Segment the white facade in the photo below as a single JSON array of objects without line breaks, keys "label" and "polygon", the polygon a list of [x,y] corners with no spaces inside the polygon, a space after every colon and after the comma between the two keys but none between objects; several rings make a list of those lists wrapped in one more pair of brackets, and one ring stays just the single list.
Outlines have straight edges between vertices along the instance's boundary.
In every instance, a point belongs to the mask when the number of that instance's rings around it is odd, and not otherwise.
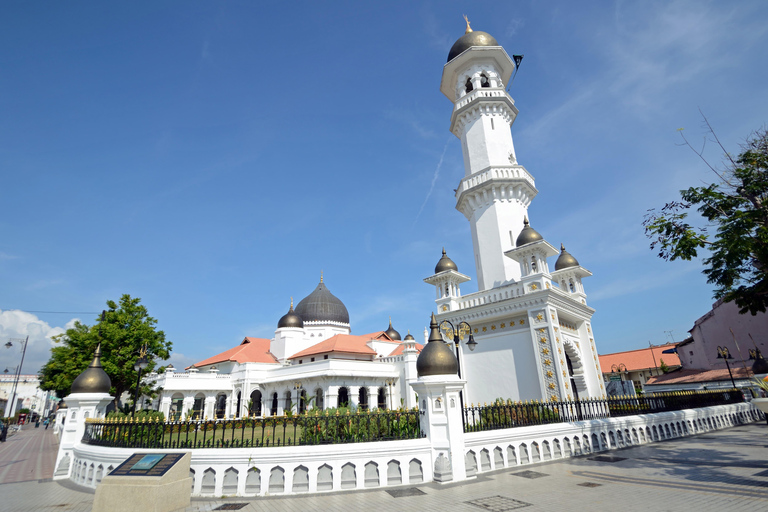
[{"label": "white facade", "polygon": [[592,274],[573,260],[551,273],[547,259],[559,253],[536,232],[537,239],[517,245],[527,219],[529,205],[538,193],[532,175],[517,162],[510,129],[518,113],[513,100],[504,89],[516,65],[501,46],[472,46],[448,62],[444,68],[440,90],[454,103],[450,129],[461,141],[466,173],[456,189],[456,207],[470,222],[478,281],[478,292],[462,296],[458,286],[470,279],[455,270],[440,271],[424,280],[437,288],[438,322],[469,323],[478,346],[473,352],[462,350],[461,361],[462,378],[466,380],[467,403],[491,402],[497,398],[517,400],[561,400],[604,396],[604,389],[591,324],[594,310],[587,305],[582,279]]},{"label": "white facade", "polygon": [[0,375],[0,417],[13,416],[19,409],[26,408],[42,416],[47,413],[50,406],[49,401],[49,392],[40,389],[40,381],[38,375],[19,375],[18,384],[16,389],[15,404],[8,405],[12,398],[14,384],[16,380],[16,376],[12,374]]}]

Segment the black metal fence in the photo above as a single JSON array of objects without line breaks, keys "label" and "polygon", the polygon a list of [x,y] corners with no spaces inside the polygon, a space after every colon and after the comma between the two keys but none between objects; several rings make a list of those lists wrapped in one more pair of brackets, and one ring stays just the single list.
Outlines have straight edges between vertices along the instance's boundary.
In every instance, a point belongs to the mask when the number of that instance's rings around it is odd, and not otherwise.
[{"label": "black metal fence", "polygon": [[134,421],[130,418],[110,419],[87,421],[82,441],[87,444],[112,447],[169,449],[176,448],[225,448],[264,447],[366,442],[411,439],[425,437],[420,428],[419,412],[415,410],[369,412],[350,414],[324,414],[319,412],[296,416],[277,416],[262,418],[249,418],[225,420],[183,421]]},{"label": "black metal fence", "polygon": [[656,393],[634,396],[614,397],[574,401],[526,402],[498,401],[492,405],[472,406],[464,409],[464,432],[471,432],[564,422],[568,422],[662,412],[696,408],[742,402],[744,399],[741,391],[734,389],[728,390],[692,391]]}]

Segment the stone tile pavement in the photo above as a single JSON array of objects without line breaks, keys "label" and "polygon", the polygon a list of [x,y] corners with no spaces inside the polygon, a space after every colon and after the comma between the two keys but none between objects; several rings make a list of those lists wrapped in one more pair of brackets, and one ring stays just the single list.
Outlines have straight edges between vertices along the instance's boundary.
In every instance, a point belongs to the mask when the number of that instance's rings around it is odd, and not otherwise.
[{"label": "stone tile pavement", "polygon": [[[676,439],[615,451],[533,465],[514,467],[485,474],[469,482],[449,485],[427,484],[416,486],[412,496],[393,497],[388,491],[414,489],[407,487],[289,497],[210,499],[194,499],[186,512],[215,510],[222,505],[243,504],[242,511],[306,512],[318,510],[379,512],[408,510],[481,512],[586,510],[590,512],[607,511],[713,511],[768,511],[768,426],[763,422],[689,437]],[[40,511],[89,511],[94,494],[70,483],[30,480],[25,482],[0,484],[0,508],[3,512]],[[4,447],[0,445],[0,465],[3,460]]]}]

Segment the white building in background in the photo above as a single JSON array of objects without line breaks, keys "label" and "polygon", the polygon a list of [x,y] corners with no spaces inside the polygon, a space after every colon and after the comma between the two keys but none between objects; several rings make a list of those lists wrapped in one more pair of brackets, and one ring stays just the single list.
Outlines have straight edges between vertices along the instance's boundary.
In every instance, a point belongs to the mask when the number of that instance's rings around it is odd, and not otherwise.
[{"label": "white building in background", "polygon": [[[462,377],[467,380],[466,403],[490,402],[497,398],[520,400],[564,400],[604,396],[604,385],[590,320],[595,311],[588,304],[582,279],[592,274],[561,246],[559,252],[528,224],[528,207],[538,193],[532,175],[517,161],[510,129],[519,111],[505,88],[517,65],[489,33],[471,30],[468,23],[466,32],[452,47],[442,74],[441,91],[454,103],[450,129],[461,141],[466,174],[456,188],[456,207],[470,221],[479,291],[462,296],[460,286],[470,280],[443,251],[434,274],[424,280],[435,287],[438,321],[469,324],[471,331],[460,330],[466,339],[471,332],[477,342],[477,350],[460,355]],[[416,379],[415,363],[420,347],[410,335],[402,341],[390,323],[389,330],[358,336],[352,335],[347,308],[325,288],[322,278],[316,289],[280,319],[272,340],[246,337],[240,345],[198,363],[183,373],[170,369],[161,375],[149,375],[163,390],[155,406],[170,416],[237,417],[247,414],[266,415],[300,411],[308,406],[324,408],[348,404],[365,407],[413,407],[417,402],[409,384]],[[552,272],[547,259],[557,255]],[[449,340],[454,334],[446,328]]]},{"label": "white building in background", "polygon": [[16,378],[15,374],[0,374],[0,417],[12,416],[19,410],[24,408],[29,410],[42,416],[48,412],[49,402],[48,404],[49,392],[40,389],[40,381],[38,375],[20,375],[16,392],[14,407],[9,406],[13,393],[13,389]]}]

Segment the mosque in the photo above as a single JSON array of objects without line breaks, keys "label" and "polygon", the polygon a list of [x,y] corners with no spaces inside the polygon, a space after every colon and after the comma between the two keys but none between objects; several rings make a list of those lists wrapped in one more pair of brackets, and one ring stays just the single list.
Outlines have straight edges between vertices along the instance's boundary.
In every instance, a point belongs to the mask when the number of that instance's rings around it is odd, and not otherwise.
[{"label": "mosque", "polygon": [[[466,33],[451,46],[439,89],[453,104],[449,130],[461,141],[466,174],[456,187],[456,207],[470,223],[479,291],[462,296],[460,286],[470,280],[443,251],[432,275],[423,280],[435,288],[436,318],[448,342],[455,342],[466,405],[502,399],[554,401],[603,397],[604,390],[591,322],[595,310],[588,306],[582,279],[592,274],[561,246],[559,251],[530,225],[527,208],[538,193],[533,176],[517,161],[510,129],[519,111],[505,88],[522,57],[511,58],[490,34],[472,30],[467,20]],[[154,405],[169,417],[223,418],[301,413],[308,408],[346,407],[375,408],[415,407],[418,399],[409,384],[417,379],[416,361],[423,346],[409,334],[403,339],[391,322],[386,330],[353,336],[347,307],[328,288],[321,278],[317,288],[279,319],[273,339],[245,337],[239,345],[195,364],[182,373],[169,366],[165,373],[148,375],[163,390]],[[557,255],[552,272],[547,260]]]}]

